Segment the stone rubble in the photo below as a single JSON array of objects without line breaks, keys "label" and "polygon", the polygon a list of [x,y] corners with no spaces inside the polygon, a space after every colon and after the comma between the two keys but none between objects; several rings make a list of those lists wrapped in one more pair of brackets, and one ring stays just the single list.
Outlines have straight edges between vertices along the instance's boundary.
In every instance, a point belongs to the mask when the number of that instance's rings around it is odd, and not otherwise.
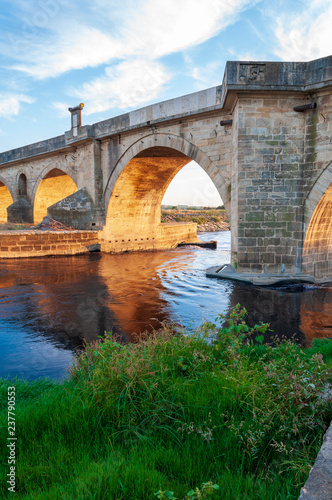
[{"label": "stone rubble", "polygon": [[38,225],[31,228],[32,230],[45,231],[69,231],[73,230],[73,228],[66,226],[60,222],[57,221],[47,216],[45,216],[41,222]]}]

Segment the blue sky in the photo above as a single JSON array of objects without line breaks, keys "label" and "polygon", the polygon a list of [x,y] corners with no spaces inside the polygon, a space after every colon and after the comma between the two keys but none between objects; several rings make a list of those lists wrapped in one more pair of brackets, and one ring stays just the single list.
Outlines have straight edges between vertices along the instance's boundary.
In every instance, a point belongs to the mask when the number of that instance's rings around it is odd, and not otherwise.
[{"label": "blue sky", "polygon": [[[0,21],[0,152],[61,134],[70,128],[69,107],[84,101],[83,124],[90,124],[146,105],[221,84],[226,60],[266,60],[307,61],[332,54],[332,0],[121,0],[1,0]],[[204,176],[195,165],[191,164],[178,174],[177,179],[187,179],[187,191],[198,190]],[[206,204],[219,204],[205,180]],[[191,204],[194,196],[190,196],[181,202]],[[164,201],[175,204],[175,197]],[[181,190],[173,186],[174,193]]]}]

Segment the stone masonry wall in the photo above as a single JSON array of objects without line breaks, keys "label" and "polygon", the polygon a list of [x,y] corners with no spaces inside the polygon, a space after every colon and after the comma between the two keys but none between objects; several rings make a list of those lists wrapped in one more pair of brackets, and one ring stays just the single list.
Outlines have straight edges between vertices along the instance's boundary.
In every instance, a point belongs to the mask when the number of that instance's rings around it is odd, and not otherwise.
[{"label": "stone masonry wall", "polygon": [[[304,201],[309,192],[315,178],[328,163],[321,160],[319,164],[315,160],[321,146],[315,139],[317,135],[316,127],[318,122],[324,120],[318,116],[319,109],[302,113],[293,111],[293,107],[303,103],[303,98],[296,97],[270,96],[271,97],[240,98],[237,105],[239,129],[238,140],[238,252],[235,259],[239,262],[238,271],[289,273],[302,271],[302,254],[305,235],[304,216]],[[328,149],[324,148],[324,161],[329,155]]]},{"label": "stone masonry wall", "polygon": [[45,256],[70,255],[83,254],[95,249],[98,242],[98,233],[91,231],[52,231],[48,232],[42,231],[8,231],[0,233],[0,258],[15,258]]},{"label": "stone masonry wall", "polygon": [[117,234],[116,238],[109,240],[105,240],[102,231],[99,233],[101,246],[101,250],[110,253],[119,253],[129,251],[135,251],[158,250],[171,248],[175,248],[180,242],[190,242],[194,243],[200,241],[197,237],[197,223],[170,223],[168,224],[161,224],[153,229],[149,234],[132,233],[128,234],[125,229],[124,229],[122,234]]}]

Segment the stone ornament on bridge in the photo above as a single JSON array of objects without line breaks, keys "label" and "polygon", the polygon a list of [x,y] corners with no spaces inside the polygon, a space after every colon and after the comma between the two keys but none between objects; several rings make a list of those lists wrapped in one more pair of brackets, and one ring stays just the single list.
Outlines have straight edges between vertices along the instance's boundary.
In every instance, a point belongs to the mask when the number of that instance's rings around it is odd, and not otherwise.
[{"label": "stone ornament on bridge", "polygon": [[81,103],[77,106],[72,108],[68,108],[68,112],[69,110],[71,114],[71,129],[73,133],[73,137],[78,135],[78,128],[81,127],[82,123],[81,113],[85,103]]},{"label": "stone ornament on bridge", "polygon": [[241,63],[239,66],[239,83],[244,83],[248,82],[249,83],[254,82],[265,83],[265,77],[266,65],[264,64]]}]

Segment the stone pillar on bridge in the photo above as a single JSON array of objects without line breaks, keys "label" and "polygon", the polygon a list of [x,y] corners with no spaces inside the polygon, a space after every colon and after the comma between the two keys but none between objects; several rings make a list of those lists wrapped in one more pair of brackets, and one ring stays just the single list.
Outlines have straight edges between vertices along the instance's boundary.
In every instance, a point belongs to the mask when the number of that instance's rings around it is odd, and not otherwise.
[{"label": "stone pillar on bridge", "polygon": [[7,221],[10,223],[33,223],[33,208],[29,202],[27,201],[26,196],[21,195],[19,199],[9,206],[7,208]]},{"label": "stone pillar on bridge", "polygon": [[[331,137],[330,118],[332,110],[331,85],[330,77],[332,65],[332,57],[308,63],[227,63],[225,78],[228,94],[225,100],[232,109],[233,121],[233,152],[231,190],[232,222],[238,221],[232,224],[232,266],[241,274],[300,275],[304,272],[303,259],[303,250],[308,223],[305,219],[305,202],[318,178],[327,168],[331,160]],[[319,266],[308,266],[308,250],[306,254],[306,270],[311,269],[316,276],[320,268],[325,277],[331,274],[331,266],[327,262],[332,251],[331,231],[329,223],[320,224],[316,216],[315,230],[310,226],[311,234],[315,234],[316,244],[312,244],[311,259],[319,259]],[[324,238],[324,244],[318,245],[318,238]],[[325,190],[331,185],[328,181]],[[328,212],[324,206],[324,215]]]},{"label": "stone pillar on bridge", "polygon": [[21,173],[18,178],[17,189],[17,200],[9,206],[7,208],[7,221],[10,223],[33,223],[33,208],[30,201],[27,191],[27,179],[25,174]]}]

